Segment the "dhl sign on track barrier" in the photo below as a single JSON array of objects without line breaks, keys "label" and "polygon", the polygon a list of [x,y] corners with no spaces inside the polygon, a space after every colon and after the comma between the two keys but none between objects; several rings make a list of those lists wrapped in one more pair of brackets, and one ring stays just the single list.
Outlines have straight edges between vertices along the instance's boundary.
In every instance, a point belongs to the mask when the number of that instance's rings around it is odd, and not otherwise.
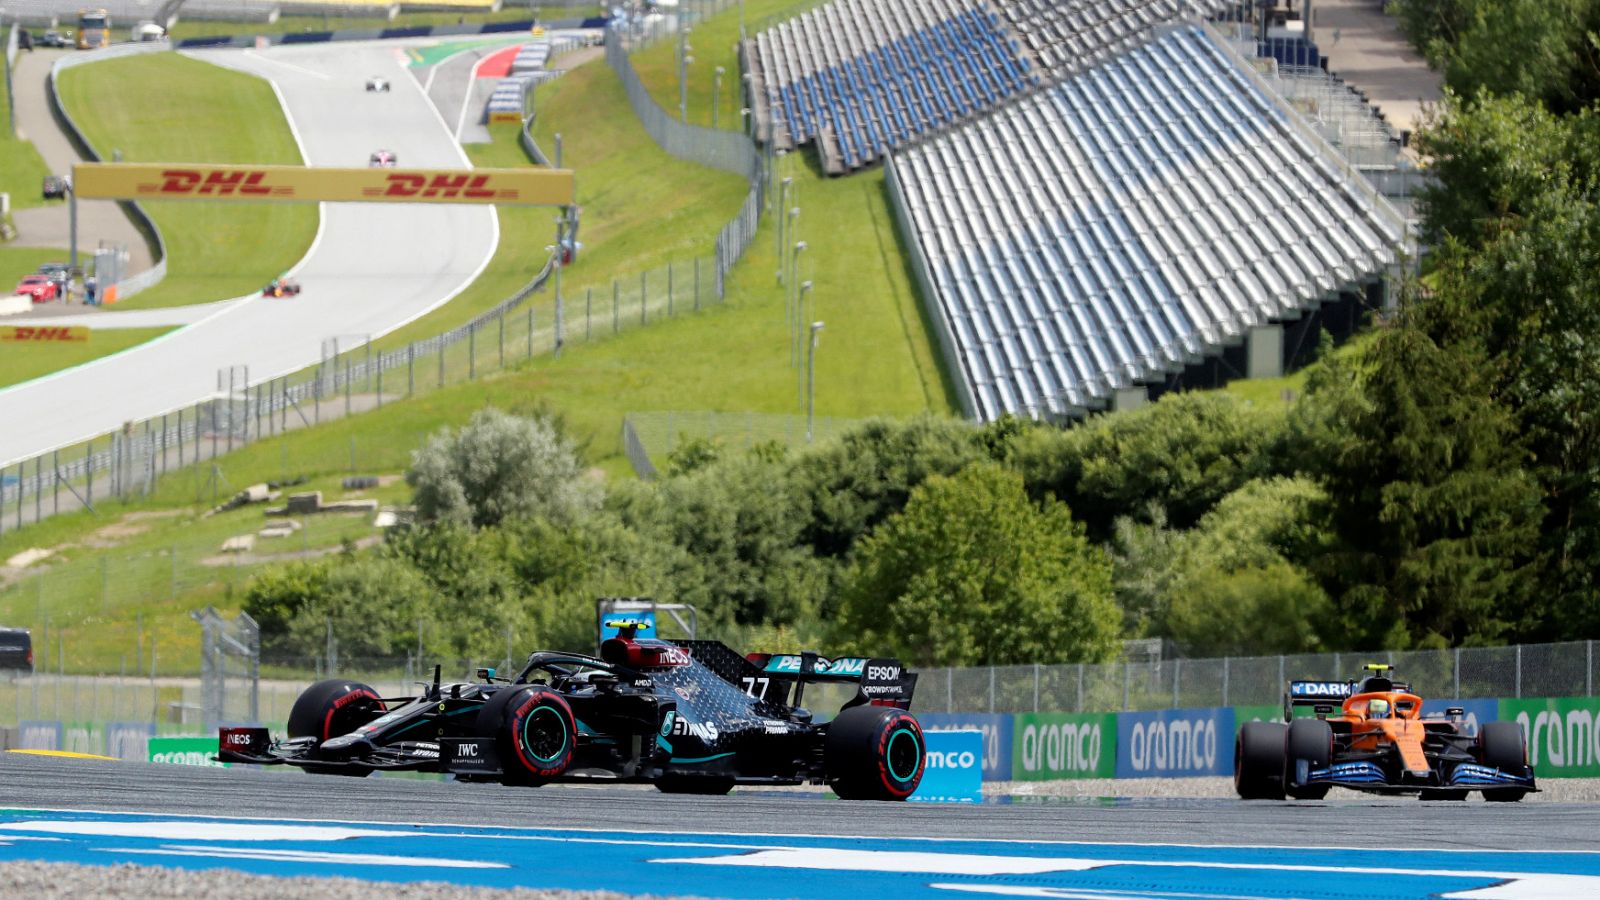
[{"label": "dhl sign on track barrier", "polygon": [[68,342],[87,342],[90,338],[90,329],[86,326],[0,326],[0,343],[45,343]]},{"label": "dhl sign on track barrier", "polygon": [[276,166],[231,166],[125,163],[81,163],[74,166],[74,187],[79,197],[102,199],[311,202],[408,202],[566,206],[576,203],[575,180],[570,169],[483,169],[461,170]]}]

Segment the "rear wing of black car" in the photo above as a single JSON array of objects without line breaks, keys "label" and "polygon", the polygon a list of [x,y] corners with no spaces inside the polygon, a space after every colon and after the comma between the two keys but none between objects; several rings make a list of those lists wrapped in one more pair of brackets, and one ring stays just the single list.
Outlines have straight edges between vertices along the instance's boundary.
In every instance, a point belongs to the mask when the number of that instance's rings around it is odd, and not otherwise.
[{"label": "rear wing of black car", "polygon": [[909,709],[917,679],[899,660],[891,658],[844,657],[830,658],[809,651],[791,654],[752,654],[742,656],[718,641],[682,640],[673,641],[705,665],[752,697],[789,706],[801,706],[805,684],[842,683],[858,685],[857,693],[845,706],[873,703]]}]

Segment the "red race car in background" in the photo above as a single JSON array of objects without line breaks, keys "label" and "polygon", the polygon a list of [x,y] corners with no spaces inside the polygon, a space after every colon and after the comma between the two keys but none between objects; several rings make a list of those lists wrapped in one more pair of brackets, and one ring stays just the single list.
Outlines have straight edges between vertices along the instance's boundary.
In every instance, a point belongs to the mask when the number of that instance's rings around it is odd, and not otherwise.
[{"label": "red race car in background", "polygon": [[29,295],[34,303],[43,303],[56,299],[58,295],[56,283],[48,276],[41,274],[33,274],[25,277],[20,281],[14,293],[21,295]]}]

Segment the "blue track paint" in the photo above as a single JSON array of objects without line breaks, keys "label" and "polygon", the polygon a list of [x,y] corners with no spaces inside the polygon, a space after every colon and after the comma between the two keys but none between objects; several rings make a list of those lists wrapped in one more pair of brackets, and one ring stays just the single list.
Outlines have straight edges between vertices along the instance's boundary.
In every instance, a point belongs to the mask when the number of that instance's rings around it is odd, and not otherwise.
[{"label": "blue track paint", "polygon": [[778,895],[833,900],[843,896],[960,897],[970,896],[1108,897],[1180,895],[1187,900],[1207,898],[1494,898],[1600,896],[1600,854],[1584,853],[1341,849],[1217,847],[583,831],[430,825],[399,825],[0,809],[0,861],[27,860],[103,865],[127,862],[187,869],[223,867],[265,875],[340,876],[383,882],[435,881],[487,887],[516,887],[750,898]]}]

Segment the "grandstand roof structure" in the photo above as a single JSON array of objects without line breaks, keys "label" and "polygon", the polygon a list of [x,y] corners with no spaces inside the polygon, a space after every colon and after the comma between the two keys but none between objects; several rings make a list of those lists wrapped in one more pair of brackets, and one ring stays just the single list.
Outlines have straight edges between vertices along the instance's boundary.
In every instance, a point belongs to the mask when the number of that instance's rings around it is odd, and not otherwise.
[{"label": "grandstand roof structure", "polygon": [[1394,263],[1406,226],[1399,214],[1345,163],[1207,26],[1194,23],[1156,28],[1145,44],[905,148],[890,159],[890,177],[917,264],[926,277],[925,295],[969,414],[986,421],[1007,413],[1063,419],[1103,407],[1119,389],[1154,382],[1239,342],[1253,326],[1293,319]]}]

